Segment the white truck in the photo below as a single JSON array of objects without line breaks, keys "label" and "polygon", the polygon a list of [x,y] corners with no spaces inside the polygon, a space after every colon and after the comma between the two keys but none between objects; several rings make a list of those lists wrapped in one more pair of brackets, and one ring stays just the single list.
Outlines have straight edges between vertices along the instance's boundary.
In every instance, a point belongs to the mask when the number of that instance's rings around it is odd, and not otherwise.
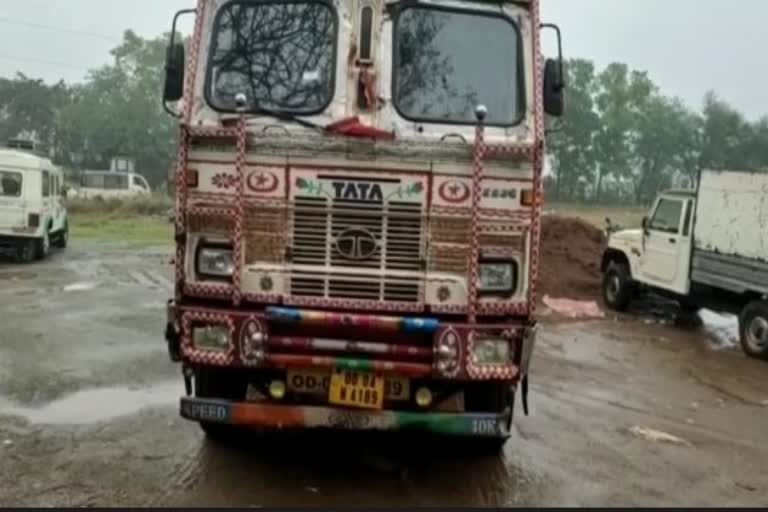
[{"label": "white truck", "polygon": [[48,158],[35,154],[33,147],[22,142],[11,141],[7,149],[0,149],[0,249],[11,250],[20,261],[27,262],[46,257],[52,246],[64,248],[67,244],[69,231],[68,217],[63,198],[62,188],[64,183],[63,174]]},{"label": "white truck", "polygon": [[692,312],[705,308],[739,315],[740,340],[743,350],[750,356],[768,360],[768,171],[729,171],[703,170],[700,174],[697,189],[665,192],[658,197],[649,216],[643,219],[642,229],[611,230],[602,260],[604,301],[611,309],[624,310],[636,294],[650,291],[677,300],[683,310]]},{"label": "white truck", "polygon": [[100,198],[105,200],[112,199],[128,199],[147,196],[151,195],[151,187],[143,176],[135,172],[113,171],[85,171],[82,176],[80,188],[71,190],[70,196],[82,199],[93,199]]}]

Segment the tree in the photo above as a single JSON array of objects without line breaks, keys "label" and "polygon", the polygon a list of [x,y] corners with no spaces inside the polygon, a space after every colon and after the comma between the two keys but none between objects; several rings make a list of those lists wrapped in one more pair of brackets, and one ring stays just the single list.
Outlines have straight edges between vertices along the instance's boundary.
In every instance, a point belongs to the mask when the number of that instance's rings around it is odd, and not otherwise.
[{"label": "tree", "polygon": [[114,156],[126,156],[136,159],[137,169],[155,186],[165,181],[168,167],[173,159],[177,133],[175,121],[163,112],[159,97],[161,91],[167,36],[149,40],[142,39],[131,31],[126,31],[122,44],[113,50],[114,63],[92,71],[85,82],[72,90],[72,101],[57,117],[60,133],[57,155],[62,164],[77,164],[94,168],[105,168]]},{"label": "tree", "polygon": [[702,151],[700,158],[700,166],[704,168],[711,168],[720,169],[749,167],[750,157],[746,150],[753,133],[750,126],[741,114],[726,103],[720,100],[714,92],[710,92],[705,96],[703,114]]},{"label": "tree", "polygon": [[661,188],[672,186],[671,179],[675,173],[680,172],[692,177],[697,169],[697,161],[700,153],[698,117],[691,112],[679,99],[666,97],[659,94],[653,94],[646,103],[645,108],[638,114],[633,153],[632,178],[635,200],[639,203],[652,201]]},{"label": "tree", "polygon": [[634,150],[645,126],[642,121],[650,104],[652,95],[657,94],[657,88],[645,72],[630,71],[626,64],[612,63],[597,77],[598,87],[596,98],[597,109],[600,116],[601,125],[596,136],[595,144],[598,162],[595,200],[600,202],[604,177],[609,175],[616,179],[624,178],[632,179]]},{"label": "tree", "polygon": [[565,68],[568,86],[567,107],[567,114],[557,126],[557,130],[550,139],[548,149],[552,158],[552,163],[555,176],[555,194],[559,199],[563,193],[567,197],[571,198],[575,192],[576,186],[580,179],[592,176],[596,164],[594,142],[595,136],[600,126],[600,120],[596,112],[593,99],[596,85],[594,64],[590,61],[579,59],[567,61]]},{"label": "tree", "polygon": [[62,82],[49,86],[39,79],[32,79],[19,72],[14,79],[0,79],[0,142],[4,143],[8,139],[21,136],[35,140],[47,146],[55,145],[57,135],[56,112],[68,103],[70,92],[68,87]]}]

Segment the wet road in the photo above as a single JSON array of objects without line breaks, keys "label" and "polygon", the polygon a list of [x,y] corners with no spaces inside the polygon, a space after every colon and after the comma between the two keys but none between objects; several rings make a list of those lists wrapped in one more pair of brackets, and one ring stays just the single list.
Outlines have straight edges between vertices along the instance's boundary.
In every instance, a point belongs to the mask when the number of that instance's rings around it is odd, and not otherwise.
[{"label": "wet road", "polygon": [[[257,436],[224,446],[207,443],[197,427],[178,418],[176,403],[183,390],[177,367],[168,361],[162,337],[165,300],[171,292],[170,252],[163,249],[128,250],[78,245],[46,262],[29,266],[0,263],[0,505],[54,506],[109,505],[240,505],[244,506],[329,505],[513,506],[518,505],[768,505],[767,484],[768,366],[730,349],[714,350],[712,337],[702,330],[688,331],[626,319],[579,323],[554,322],[547,317],[534,358],[531,417],[517,416],[515,431],[502,457],[472,456],[457,443],[379,435],[307,434]],[[659,431],[672,437],[659,440]]]}]

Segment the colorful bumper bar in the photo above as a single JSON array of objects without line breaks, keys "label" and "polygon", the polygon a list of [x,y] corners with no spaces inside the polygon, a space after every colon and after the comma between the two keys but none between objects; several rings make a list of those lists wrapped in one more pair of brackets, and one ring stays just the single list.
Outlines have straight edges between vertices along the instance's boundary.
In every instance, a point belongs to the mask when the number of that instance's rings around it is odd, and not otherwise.
[{"label": "colorful bumper bar", "polygon": [[256,427],[282,429],[329,428],[355,430],[383,430],[424,431],[447,435],[462,436],[504,438],[509,436],[509,412],[501,414],[415,412],[354,410],[325,407],[292,406],[254,403],[241,403],[193,398],[181,398],[181,417],[191,420]]},{"label": "colorful bumper bar", "polygon": [[266,310],[267,318],[272,322],[293,324],[335,327],[350,327],[393,332],[417,333],[432,334],[438,330],[440,323],[436,318],[392,317],[371,315],[348,314],[273,307]]}]

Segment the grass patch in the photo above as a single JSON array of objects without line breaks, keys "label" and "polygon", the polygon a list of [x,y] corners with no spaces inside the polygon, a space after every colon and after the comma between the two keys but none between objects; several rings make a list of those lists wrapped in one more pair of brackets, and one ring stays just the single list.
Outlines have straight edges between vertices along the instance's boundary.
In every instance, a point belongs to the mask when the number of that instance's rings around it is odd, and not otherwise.
[{"label": "grass patch", "polygon": [[79,199],[75,198],[67,200],[67,209],[72,214],[91,214],[129,216],[165,216],[169,210],[174,207],[174,200],[163,193],[156,193],[150,196],[126,199],[104,199],[100,198],[88,199]]},{"label": "grass patch", "polygon": [[605,220],[608,216],[614,224],[617,224],[625,228],[631,228],[640,227],[643,216],[648,214],[648,208],[643,206],[603,205],[597,205],[581,203],[573,203],[545,202],[545,213],[558,215],[566,217],[572,217],[579,218],[601,229],[606,226]]},{"label": "grass patch", "polygon": [[165,216],[129,215],[114,213],[108,214],[79,212],[71,214],[70,219],[71,237],[75,240],[84,240],[109,243],[119,243],[132,246],[159,245],[171,245],[173,241],[173,226]]}]

